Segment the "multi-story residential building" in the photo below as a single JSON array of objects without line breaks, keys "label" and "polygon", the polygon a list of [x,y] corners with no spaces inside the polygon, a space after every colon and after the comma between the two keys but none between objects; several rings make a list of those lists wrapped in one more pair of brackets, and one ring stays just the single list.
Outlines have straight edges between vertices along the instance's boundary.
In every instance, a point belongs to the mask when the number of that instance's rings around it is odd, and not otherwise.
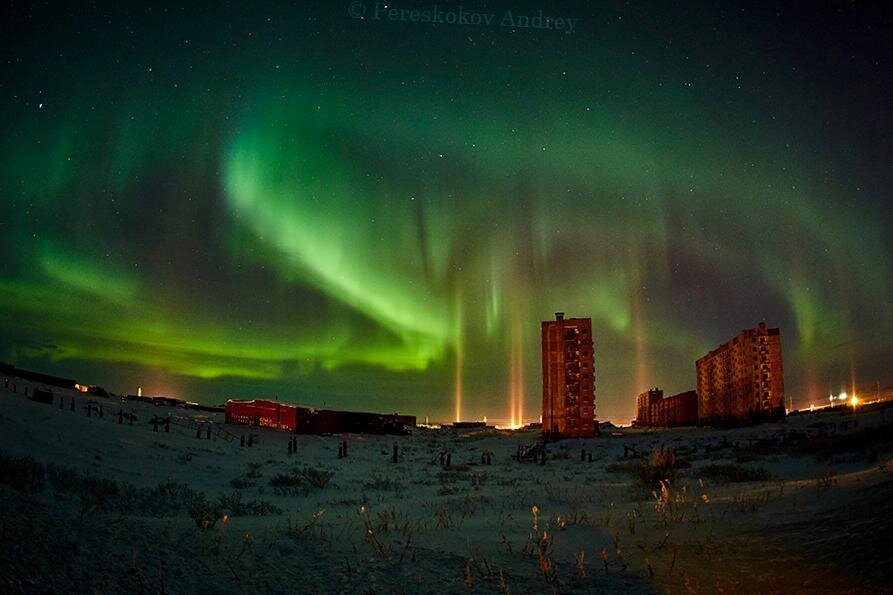
[{"label": "multi-story residential building", "polygon": [[543,433],[555,437],[568,437],[591,436],[595,434],[594,385],[594,359],[591,318],[565,318],[563,313],[557,312],[555,321],[542,321],[543,408],[542,413]]},{"label": "multi-story residential building", "polygon": [[767,328],[766,323],[761,323],[754,329],[746,329],[732,339],[697,360],[696,365],[697,377],[698,415],[700,423],[715,423],[728,424],[779,418],[785,415],[784,396],[784,379],[779,328]]}]

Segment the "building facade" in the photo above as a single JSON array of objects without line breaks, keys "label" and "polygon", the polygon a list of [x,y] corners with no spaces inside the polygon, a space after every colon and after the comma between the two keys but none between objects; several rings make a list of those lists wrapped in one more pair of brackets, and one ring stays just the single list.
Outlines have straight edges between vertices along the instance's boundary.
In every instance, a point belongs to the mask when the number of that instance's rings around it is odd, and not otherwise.
[{"label": "building facade", "polygon": [[696,365],[699,422],[710,424],[731,424],[776,419],[784,416],[784,379],[779,328],[769,328],[762,322],[756,328],[744,330],[734,338],[697,360]]},{"label": "building facade", "polygon": [[594,370],[594,360],[591,318],[564,318],[564,313],[558,312],[554,321],[543,321],[541,327],[542,349],[543,387],[542,416],[543,433],[555,437],[582,437],[595,435]]},{"label": "building facade", "polygon": [[663,391],[658,388],[653,388],[639,394],[636,398],[636,417],[634,425],[642,427],[652,427],[657,417],[657,411],[659,404],[663,399]]},{"label": "building facade", "polygon": [[381,434],[402,434],[417,424],[415,416],[327,410],[285,404],[275,401],[257,399],[249,401],[228,400],[225,409],[225,423],[280,429],[305,434],[354,433]]},{"label": "building facade", "polygon": [[696,391],[688,391],[664,398],[662,389],[655,388],[644,392],[636,397],[636,418],[635,425],[643,427],[670,427],[698,425],[698,400]]}]

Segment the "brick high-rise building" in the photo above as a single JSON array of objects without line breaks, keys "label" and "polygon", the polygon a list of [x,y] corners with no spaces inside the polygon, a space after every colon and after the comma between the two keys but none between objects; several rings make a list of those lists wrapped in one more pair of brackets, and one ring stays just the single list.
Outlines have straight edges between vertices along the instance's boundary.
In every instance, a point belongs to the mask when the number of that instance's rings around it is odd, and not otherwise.
[{"label": "brick high-rise building", "polygon": [[595,432],[594,387],[594,362],[591,318],[564,318],[564,313],[558,312],[555,321],[542,321],[543,408],[542,412],[543,432],[548,435],[566,437],[593,436]]},{"label": "brick high-rise building", "polygon": [[766,328],[765,323],[761,323],[754,329],[745,329],[740,334],[696,361],[698,404],[698,415],[701,423],[731,423],[780,418],[785,415],[782,355],[779,328]]},{"label": "brick high-rise building", "polygon": [[656,425],[655,421],[658,416],[658,408],[660,403],[663,399],[663,391],[658,388],[653,388],[639,394],[636,398],[636,414],[635,425],[645,427]]}]

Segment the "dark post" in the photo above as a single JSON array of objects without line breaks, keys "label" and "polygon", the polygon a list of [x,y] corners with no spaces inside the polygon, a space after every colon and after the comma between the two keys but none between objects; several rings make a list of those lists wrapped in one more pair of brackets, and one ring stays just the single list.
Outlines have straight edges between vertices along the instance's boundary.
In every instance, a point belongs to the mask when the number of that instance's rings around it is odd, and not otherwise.
[{"label": "dark post", "polygon": [[581,449],[581,462],[586,460],[586,453],[585,449]]},{"label": "dark post", "polygon": [[486,463],[486,453],[482,452],[481,455],[481,465],[485,465]]},{"label": "dark post", "polygon": [[488,466],[491,465],[492,461],[492,453],[488,452],[487,455],[486,459],[486,463]]},{"label": "dark post", "polygon": [[545,465],[546,461],[546,451],[544,447],[542,450],[541,457],[542,455],[541,461],[541,465]]},{"label": "dark post", "polygon": [[287,450],[287,454],[292,456],[293,452],[293,443],[291,437],[289,437],[288,441]]},{"label": "dark post", "polygon": [[211,424],[209,423],[206,427],[206,439],[210,440],[211,438]]},{"label": "dark post", "polygon": [[201,437],[201,424],[197,425],[196,439],[200,439]]},{"label": "dark post", "polygon": [[73,397],[71,397],[70,404],[70,411],[75,411],[75,398]]},{"label": "dark post", "polygon": [[24,395],[27,396],[28,396],[29,389],[28,386],[25,386],[24,391]]},{"label": "dark post", "polygon": [[447,467],[451,467],[451,453],[448,452],[446,455],[446,465]]},{"label": "dark post", "polygon": [[123,410],[119,408],[118,417],[118,423],[119,425],[123,423]]},{"label": "dark post", "polygon": [[168,433],[170,432],[170,416],[168,413],[168,415],[165,419],[164,424],[165,428],[165,432]]},{"label": "dark post", "polygon": [[93,407],[91,403],[88,403],[87,406],[87,412],[88,418],[92,418],[92,413]]},{"label": "dark post", "polygon": [[158,432],[158,420],[157,415],[153,415],[152,422],[153,426],[153,430],[154,432]]},{"label": "dark post", "polygon": [[249,447],[253,447],[254,438],[253,434],[249,434],[248,439],[248,445]]},{"label": "dark post", "polygon": [[398,461],[398,444],[394,442],[393,449],[393,463],[397,463]]},{"label": "dark post", "polygon": [[443,451],[441,451],[440,454],[440,465],[443,466],[445,465],[445,459],[446,453]]},{"label": "dark post", "polygon": [[99,417],[102,418],[104,417],[103,407],[100,403],[98,413],[99,411]]},{"label": "dark post", "polygon": [[245,437],[243,434],[240,439],[240,446],[243,447],[245,446]]},{"label": "dark post", "polygon": [[64,407],[64,397],[62,396],[60,396],[59,404],[59,408],[61,411]]},{"label": "dark post", "polygon": [[340,442],[338,446],[338,458],[341,459],[343,458],[343,442]]},{"label": "dark post", "polygon": [[130,411],[129,421],[129,425],[132,426],[133,426],[134,418],[135,418],[135,414],[132,409],[131,413]]},{"label": "dark post", "polygon": [[346,440],[343,441],[343,442],[343,455],[346,459],[347,457],[348,444]]},{"label": "dark post", "polygon": [[592,463],[591,462],[593,461],[592,456],[592,452],[588,453],[588,462]]}]

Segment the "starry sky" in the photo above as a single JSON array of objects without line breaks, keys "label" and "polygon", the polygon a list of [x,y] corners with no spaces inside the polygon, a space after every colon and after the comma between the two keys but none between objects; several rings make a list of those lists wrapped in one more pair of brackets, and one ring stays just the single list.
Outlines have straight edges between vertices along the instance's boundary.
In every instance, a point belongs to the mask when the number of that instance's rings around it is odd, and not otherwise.
[{"label": "starry sky", "polygon": [[[438,11],[495,14],[492,26],[392,20],[376,2],[221,2],[164,7],[97,3],[66,8],[24,2],[7,5],[3,46],[0,187],[0,358],[26,368],[65,375],[123,393],[165,394],[207,403],[269,395],[310,405],[407,413],[439,420],[482,418],[504,423],[537,420],[541,394],[539,323],[560,311],[594,319],[597,417],[626,421],[634,415],[634,394],[656,385],[670,394],[695,387],[695,359],[760,320],[781,328],[787,399],[800,408],[842,389],[868,391],[891,384],[891,210],[893,117],[890,21],[880,10],[838,2],[807,12],[723,2],[467,2],[437,2]],[[576,20],[573,32],[519,26],[514,18],[542,15]],[[405,0],[389,8],[431,10],[435,4]]]}]

